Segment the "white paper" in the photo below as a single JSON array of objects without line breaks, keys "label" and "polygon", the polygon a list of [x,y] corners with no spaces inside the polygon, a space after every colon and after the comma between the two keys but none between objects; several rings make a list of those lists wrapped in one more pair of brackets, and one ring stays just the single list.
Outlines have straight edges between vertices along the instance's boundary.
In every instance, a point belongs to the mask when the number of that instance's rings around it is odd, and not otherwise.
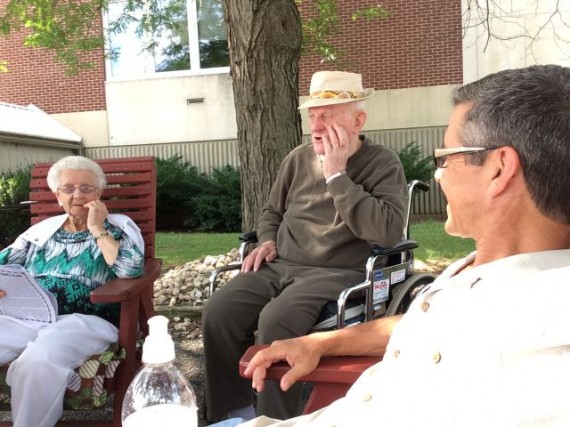
[{"label": "white paper", "polygon": [[55,297],[50,293],[43,289],[36,281],[21,265],[15,264],[11,265],[0,265],[0,289],[4,291],[6,295],[0,299],[0,315],[5,315],[24,320],[30,320],[45,323],[51,323],[55,322],[57,315],[57,303]]}]

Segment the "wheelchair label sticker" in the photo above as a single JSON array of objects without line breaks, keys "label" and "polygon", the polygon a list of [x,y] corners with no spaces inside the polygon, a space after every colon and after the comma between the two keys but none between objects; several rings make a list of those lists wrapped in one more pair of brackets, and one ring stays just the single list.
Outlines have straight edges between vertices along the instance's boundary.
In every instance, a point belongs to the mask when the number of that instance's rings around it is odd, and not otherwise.
[{"label": "wheelchair label sticker", "polygon": [[377,271],[374,271],[374,281],[380,280],[384,278],[384,274],[383,271],[379,270],[375,270]]},{"label": "wheelchair label sticker", "polygon": [[389,296],[389,292],[390,280],[386,279],[380,280],[374,280],[373,297],[373,304],[379,304],[388,300]]},{"label": "wheelchair label sticker", "polygon": [[391,273],[391,283],[393,284],[401,282],[405,280],[405,278],[406,270],[404,269],[400,270],[394,271]]}]

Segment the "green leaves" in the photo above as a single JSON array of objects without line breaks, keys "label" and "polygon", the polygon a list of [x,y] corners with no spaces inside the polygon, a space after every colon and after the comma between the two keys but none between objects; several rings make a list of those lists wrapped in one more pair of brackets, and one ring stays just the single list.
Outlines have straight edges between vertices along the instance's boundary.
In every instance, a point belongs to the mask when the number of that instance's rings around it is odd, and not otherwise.
[{"label": "green leaves", "polygon": [[[110,0],[10,0],[3,16],[0,16],[0,33],[5,34],[22,31],[26,32],[24,43],[27,47],[50,49],[54,51],[55,59],[65,65],[67,74],[72,75],[92,66],[84,52],[105,48],[105,35],[102,34],[100,20],[102,11],[108,11]],[[148,38],[145,50],[152,51],[163,31],[170,30],[180,34],[180,23],[185,20],[186,8],[186,0],[123,0],[124,10],[106,26],[109,34],[119,33],[128,29],[129,24],[137,23],[135,31],[138,36]],[[338,7],[339,0],[313,0],[314,12],[303,24],[303,53],[319,55],[324,62],[332,62],[341,63],[344,53],[335,45],[334,41],[340,31],[341,24]],[[352,21],[390,18],[390,13],[378,5],[354,10],[351,16]],[[0,61],[0,72],[6,72],[6,64]],[[111,58],[119,53],[109,50],[106,54]],[[165,69],[177,69],[181,67],[175,64]],[[303,0],[297,0],[297,4],[301,4]]]},{"label": "green leaves", "polygon": [[374,6],[355,10],[351,16],[352,21],[356,21],[359,19],[373,20],[374,19],[387,19],[391,17],[391,13],[387,10],[379,6]]},{"label": "green leaves", "polygon": [[[305,20],[302,26],[303,30],[303,54],[315,54],[321,57],[323,62],[332,62],[341,63],[345,55],[340,49],[334,45],[334,40],[337,39],[341,29],[341,23],[338,8],[338,2],[342,0],[313,0],[315,9],[312,17]],[[352,22],[361,19],[371,20],[376,19],[386,19],[391,16],[390,12],[379,6],[373,6],[369,7],[357,9],[351,15]],[[302,0],[298,0],[298,4],[301,4]]]},{"label": "green leaves", "polygon": [[409,142],[398,154],[402,163],[407,181],[417,179],[423,181],[430,181],[433,176],[435,168],[433,161],[432,156],[423,157],[421,150],[416,142]]},{"label": "green leaves", "polygon": [[167,159],[156,158],[157,172],[157,228],[163,230],[179,230],[186,229],[214,231],[236,231],[241,229],[241,207],[240,174],[236,168],[228,165],[220,168],[216,168],[208,175],[199,172],[197,168],[184,161],[181,156],[174,156]]},{"label": "green leaves", "polygon": [[22,31],[26,33],[24,45],[29,47],[50,49],[54,51],[56,60],[64,62],[68,74],[75,74],[81,70],[92,66],[85,58],[84,52],[104,48],[104,39],[100,32],[99,20],[101,8],[106,5],[107,0],[90,0],[86,1],[78,0],[11,0],[8,4],[4,15],[0,17],[0,31],[4,34]]},{"label": "green leaves", "polygon": [[0,174],[0,206],[5,208],[0,210],[0,249],[4,246],[12,242],[17,236],[28,228],[30,224],[29,210],[19,208],[19,203],[28,199],[30,176],[31,166],[4,174]]}]

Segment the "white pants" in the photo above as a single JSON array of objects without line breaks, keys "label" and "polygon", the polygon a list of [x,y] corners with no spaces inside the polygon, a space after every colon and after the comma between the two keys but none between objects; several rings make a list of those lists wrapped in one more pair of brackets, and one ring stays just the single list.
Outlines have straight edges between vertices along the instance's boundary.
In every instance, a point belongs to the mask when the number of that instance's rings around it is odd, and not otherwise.
[{"label": "white pants", "polygon": [[48,325],[16,320],[10,317],[0,315],[0,366],[17,357],[11,364],[7,374],[7,382],[11,388],[11,404],[14,427],[53,427],[63,413],[63,399],[66,387],[77,377],[73,370],[81,365],[90,355],[101,352],[118,339],[118,329],[110,323],[96,316],[77,314],[59,316],[56,322]]}]

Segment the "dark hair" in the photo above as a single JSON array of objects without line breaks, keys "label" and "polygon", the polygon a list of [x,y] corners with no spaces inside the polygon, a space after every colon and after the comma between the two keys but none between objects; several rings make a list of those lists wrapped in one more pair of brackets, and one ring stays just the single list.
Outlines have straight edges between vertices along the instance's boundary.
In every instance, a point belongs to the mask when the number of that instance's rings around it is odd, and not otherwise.
[{"label": "dark hair", "polygon": [[570,68],[553,65],[545,65],[502,71],[455,89],[452,95],[453,104],[472,103],[472,107],[466,114],[464,124],[459,136],[461,143],[466,146],[512,146],[520,157],[523,175],[531,196],[538,209],[546,216],[557,222],[570,223],[570,198],[567,193],[570,186],[570,174],[568,170],[570,163]]}]

